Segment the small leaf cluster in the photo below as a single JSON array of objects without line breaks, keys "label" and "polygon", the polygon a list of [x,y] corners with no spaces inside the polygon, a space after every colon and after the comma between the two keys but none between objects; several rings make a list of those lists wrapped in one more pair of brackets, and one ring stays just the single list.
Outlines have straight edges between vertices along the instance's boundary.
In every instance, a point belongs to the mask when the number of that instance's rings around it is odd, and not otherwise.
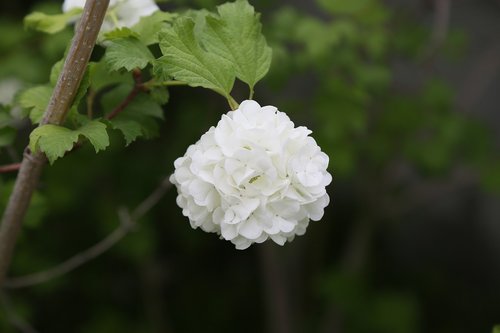
[{"label": "small leaf cluster", "polygon": [[163,55],[155,63],[155,71],[160,75],[165,75],[186,83],[191,86],[208,88],[231,100],[230,94],[236,78],[247,84],[250,90],[250,96],[252,98],[255,84],[267,74],[271,63],[272,52],[261,32],[262,27],[253,7],[243,0],[239,0],[233,3],[229,3],[219,6],[216,14],[204,11],[194,12],[187,16],[181,17],[175,21],[172,28],[162,30],[159,37],[161,50]]},{"label": "small leaf cluster", "polygon": [[[158,11],[148,17],[144,17],[133,27],[119,27],[99,35],[97,47],[64,123],[60,125],[46,124],[38,127],[31,133],[29,146],[31,150],[44,152],[51,163],[85,142],[89,142],[97,152],[104,150],[110,145],[109,131],[120,131],[127,146],[139,138],[152,138],[159,134],[159,121],[164,119],[163,107],[169,100],[169,87],[181,85],[207,88],[225,97],[233,110],[238,104],[231,95],[236,78],[249,85],[249,97],[253,96],[256,83],[262,79],[270,68],[272,51],[261,31],[260,16],[246,0],[238,0],[218,6],[216,12],[201,11],[189,11],[182,14]],[[33,124],[40,123],[49,103],[64,62],[64,57],[52,67],[49,83],[30,87],[19,94],[17,102],[26,112]],[[49,15],[38,12],[28,15],[25,20],[26,27],[53,34],[78,19],[79,10],[61,14]]]}]

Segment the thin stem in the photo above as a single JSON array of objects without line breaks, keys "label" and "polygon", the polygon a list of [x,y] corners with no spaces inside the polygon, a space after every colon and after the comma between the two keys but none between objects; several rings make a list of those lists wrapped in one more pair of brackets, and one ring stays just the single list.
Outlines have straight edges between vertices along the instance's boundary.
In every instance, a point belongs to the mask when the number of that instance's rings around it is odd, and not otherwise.
[{"label": "thin stem", "polygon": [[231,95],[227,95],[226,97],[229,105],[231,109],[231,110],[235,111],[234,110],[238,109],[239,105],[236,101]]},{"label": "thin stem", "polygon": [[160,86],[183,86],[188,85],[186,82],[174,80],[161,81],[157,81],[154,79],[152,79],[148,81],[142,84],[146,89],[150,89],[151,87]]},{"label": "thin stem", "polygon": [[20,169],[21,165],[21,163],[13,163],[8,165],[0,166],[0,173],[5,173],[17,171]]},{"label": "thin stem", "polygon": [[37,331],[28,323],[20,317],[19,317],[14,308],[8,296],[5,292],[0,291],[0,303],[6,314],[7,319],[11,324],[14,327],[23,333],[37,333]]},{"label": "thin stem", "polygon": [[94,100],[96,96],[96,92],[94,89],[90,88],[89,87],[87,98],[86,97],[87,105],[87,115],[89,119],[93,119],[93,112],[94,104]]},{"label": "thin stem", "polygon": [[118,213],[120,220],[120,225],[109,235],[91,247],[75,255],[69,259],[54,267],[43,271],[12,279],[8,279],[5,283],[5,288],[21,288],[43,283],[68,273],[81,266],[109,250],[111,248],[131,231],[136,224],[136,222],[151,210],[161,199],[167,191],[172,187],[168,177],[166,177],[155,190],[136,207],[133,212],[129,214],[128,210],[124,208],[119,209]]},{"label": "thin stem", "polygon": [[106,119],[110,120],[114,118],[120,114],[135,98],[141,91],[146,90],[142,82],[141,72],[140,69],[135,69],[132,73],[134,78],[135,83],[133,88],[124,100],[111,112],[106,116]]},{"label": "thin stem", "polygon": [[[83,12],[61,72],[40,125],[49,124],[62,124],[75,96],[85,71],[99,32],[110,0],[87,0]],[[26,149],[14,188],[9,200],[0,225],[0,289],[3,285],[6,273],[8,269],[20,229],[34,191],[46,160],[45,154],[39,152],[33,153]]]},{"label": "thin stem", "polygon": [[3,287],[10,288],[20,288],[34,285],[42,283],[63,275],[69,272],[104,253],[112,247],[127,234],[134,224],[129,223],[129,219],[125,219],[126,223],[123,223],[110,234],[102,240],[86,250],[75,255],[69,259],[54,267],[47,270],[10,280],[6,280]]}]

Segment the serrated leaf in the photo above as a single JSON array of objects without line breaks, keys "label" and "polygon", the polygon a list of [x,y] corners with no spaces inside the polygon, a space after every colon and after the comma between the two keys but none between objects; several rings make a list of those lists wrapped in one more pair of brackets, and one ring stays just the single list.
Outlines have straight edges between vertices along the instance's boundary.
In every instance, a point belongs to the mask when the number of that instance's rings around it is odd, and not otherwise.
[{"label": "serrated leaf", "polygon": [[124,68],[128,71],[131,71],[136,68],[142,69],[155,59],[154,57],[149,49],[137,39],[133,37],[129,37],[127,38],[122,38],[109,41],[105,56],[105,61],[112,70],[117,71]]},{"label": "serrated leaf", "polygon": [[[156,119],[163,119],[163,111],[160,105],[148,94],[141,93],[129,104],[125,108],[119,115],[109,121],[111,127],[121,131],[124,136],[127,145],[133,141],[140,137],[151,138],[158,135],[159,127],[158,123]],[[101,100],[102,106],[104,110],[112,110],[126,97],[132,88],[132,86],[127,84],[122,84],[104,95]]]},{"label": "serrated leaf", "polygon": [[64,29],[68,23],[70,23],[75,16],[82,12],[83,8],[75,8],[67,12],[59,14],[51,15],[39,12],[34,12],[28,15],[24,19],[24,23],[25,27],[40,31],[51,34],[58,32]]},{"label": "serrated leaf", "polygon": [[177,15],[177,14],[161,11],[155,11],[151,16],[142,17],[138,23],[132,27],[133,32],[137,33],[137,38],[146,45],[154,44],[159,42],[158,36],[159,32],[167,23],[172,21]]},{"label": "serrated leaf", "polygon": [[99,121],[95,120],[89,122],[78,129],[77,132],[87,138],[93,146],[96,153],[102,150],[105,150],[109,145],[109,138],[108,134],[106,130],[106,125]]},{"label": "serrated leaf", "polygon": [[71,150],[76,142],[78,141],[79,133],[70,129],[60,126],[48,124],[36,128],[30,135],[30,140],[29,147],[33,152],[38,151],[44,152],[51,165],[57,159],[63,156],[66,152]]},{"label": "serrated leaf", "polygon": [[30,134],[29,148],[33,151],[41,151],[46,155],[51,165],[57,159],[64,156],[66,152],[72,150],[80,135],[86,137],[94,147],[96,153],[103,150],[109,146],[109,138],[106,129],[106,125],[97,120],[94,120],[77,129],[73,130],[65,127],[49,124],[38,127]]},{"label": "serrated leaf", "polygon": [[32,122],[33,123],[37,123],[41,120],[49,102],[52,94],[53,87],[47,85],[43,85],[30,88],[24,91],[19,95],[18,100],[19,104],[24,108],[30,111],[29,116]]},{"label": "serrated leaf", "polygon": [[168,68],[163,61],[160,61],[161,57],[159,59],[155,59],[153,62],[152,74],[158,82],[159,81],[167,81],[172,79],[171,73]]},{"label": "serrated leaf", "polygon": [[90,73],[89,66],[87,66],[87,67],[81,81],[72,104],[72,108],[77,108],[82,98],[85,96],[90,85]]},{"label": "serrated leaf", "polygon": [[[168,87],[158,86],[154,86],[156,87],[152,87],[149,91],[149,93],[152,99],[157,103],[161,105],[168,103],[169,97],[169,92],[167,88]],[[163,116],[163,111],[162,114]]]},{"label": "serrated leaf", "polygon": [[50,77],[50,82],[52,86],[55,86],[56,84],[62,69],[62,67],[64,63],[64,59],[61,59],[53,65],[51,70]]},{"label": "serrated leaf", "polygon": [[255,12],[253,7],[245,0],[239,0],[232,3],[227,3],[217,7],[218,12],[218,16],[206,16],[207,23],[203,41],[203,45],[211,52],[233,63],[236,71],[236,75],[239,79],[248,84],[252,92],[255,84],[266,75],[270,67],[272,55],[272,50],[267,44],[264,36],[261,31],[260,15]]},{"label": "serrated leaf", "polygon": [[104,33],[104,39],[107,40],[111,40],[131,37],[136,38],[140,37],[138,33],[131,30],[130,28],[126,27],[120,27],[122,28],[115,29],[111,31]]},{"label": "serrated leaf", "polygon": [[153,117],[159,119],[164,119],[164,115],[163,110],[157,101],[155,101],[151,95],[145,94],[140,94],[131,102],[125,110],[126,113],[141,114],[145,116]]},{"label": "serrated leaf", "polygon": [[134,141],[139,137],[143,135],[143,130],[141,126],[138,122],[131,120],[117,118],[110,122],[112,128],[121,131],[125,140],[127,146]]},{"label": "serrated leaf", "polygon": [[160,71],[167,74],[180,81],[183,81],[193,87],[202,87],[214,90],[222,95],[227,97],[232,89],[235,78],[235,74],[233,66],[231,62],[214,54],[204,51],[197,40],[195,39],[194,30],[195,25],[192,19],[183,17],[176,20],[173,28],[164,30],[160,32],[160,47],[164,56],[158,59],[156,65],[161,67]]},{"label": "serrated leaf", "polygon": [[96,92],[105,87],[119,83],[128,83],[132,84],[133,80],[129,72],[123,72],[109,71],[104,61],[100,61],[97,63],[91,63],[89,66],[89,72],[90,76],[91,88]]}]

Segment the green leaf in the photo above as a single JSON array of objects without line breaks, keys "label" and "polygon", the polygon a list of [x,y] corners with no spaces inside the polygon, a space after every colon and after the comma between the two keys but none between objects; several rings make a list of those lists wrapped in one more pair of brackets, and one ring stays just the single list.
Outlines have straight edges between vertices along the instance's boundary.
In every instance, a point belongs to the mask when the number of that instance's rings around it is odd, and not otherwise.
[{"label": "green leaf", "polygon": [[142,17],[138,23],[132,27],[133,32],[137,34],[137,38],[143,43],[147,45],[155,44],[159,42],[158,34],[167,23],[172,22],[177,15],[172,13],[161,11],[155,11],[151,16]]},{"label": "green leaf", "polygon": [[131,30],[131,29],[127,27],[123,27],[121,28],[115,29],[109,32],[104,33],[104,39],[107,40],[111,40],[125,38],[131,37],[135,38],[139,38],[139,34]]},{"label": "green leaf", "polygon": [[16,136],[16,129],[15,129],[11,127],[4,127],[0,128],[0,147],[3,147],[8,146],[12,144]]},{"label": "green leaf", "polygon": [[73,149],[74,145],[78,140],[80,135],[86,137],[94,147],[96,153],[103,150],[109,146],[109,138],[106,129],[106,125],[98,120],[94,120],[89,122],[81,127],[75,130],[60,126],[49,124],[44,125],[37,128],[30,134],[29,148],[33,151],[40,151],[45,153],[51,165],[57,159],[64,156],[65,153]]},{"label": "green leaf", "polygon": [[121,117],[123,119],[117,118],[110,122],[112,128],[121,131],[124,137],[127,146],[138,138],[143,135],[143,130],[141,125],[137,122],[133,120],[128,119]]},{"label": "green leaf", "polygon": [[55,86],[56,84],[62,69],[64,62],[64,58],[54,64],[52,67],[50,75],[50,82],[52,86]]},{"label": "green leaf", "polygon": [[82,98],[85,96],[90,85],[90,68],[88,65],[87,67],[81,81],[73,101],[72,104],[72,108],[76,111],[79,104]]},{"label": "green leaf", "polygon": [[125,109],[123,112],[151,117],[159,119],[164,119],[164,115],[163,110],[159,104],[150,95],[144,94],[139,94]]},{"label": "green leaf", "polygon": [[167,88],[168,87],[159,86],[155,86],[150,89],[149,93],[152,99],[157,103],[161,105],[167,104],[167,103],[169,99],[169,92]]},{"label": "green leaf", "polygon": [[255,84],[267,74],[271,63],[272,51],[267,45],[265,38],[261,32],[261,24],[259,20],[260,15],[255,12],[253,7],[245,0],[239,0],[235,2],[224,4],[218,7],[218,16],[207,16],[206,35],[204,35],[203,44],[208,51],[218,55],[234,64],[237,77],[244,82],[247,83],[252,91]]},{"label": "green leaf", "polygon": [[234,69],[231,62],[214,54],[204,51],[196,39],[195,40],[194,29],[195,25],[193,20],[189,18],[180,18],[175,21],[173,28],[164,30],[160,32],[160,47],[164,56],[159,59],[156,63],[157,67],[161,67],[161,72],[165,73],[180,81],[183,81],[193,87],[202,87],[214,90],[227,98],[234,84],[235,76]]},{"label": "green leaf", "polygon": [[129,72],[125,72],[109,71],[104,60],[97,63],[91,63],[89,66],[89,72],[90,76],[91,88],[96,92],[105,87],[119,83],[128,83],[132,84],[133,80]]},{"label": "green leaf", "polygon": [[74,17],[82,12],[82,8],[75,8],[67,12],[59,14],[51,15],[39,12],[34,12],[30,14],[24,18],[24,23],[25,27],[40,31],[51,34],[58,32],[64,29],[68,23],[70,23]]},{"label": "green leaf", "polygon": [[109,45],[107,48],[105,58],[106,63],[110,66],[111,70],[117,71],[124,68],[128,71],[131,71],[136,68],[142,69],[155,59],[154,57],[148,48],[137,39],[133,37],[126,38],[122,38],[109,41]]},{"label": "green leaf", "polygon": [[[151,138],[158,135],[159,127],[158,123],[156,119],[164,119],[163,111],[158,102],[150,95],[141,93],[129,104],[125,108],[118,116],[109,121],[110,127],[121,131],[128,146],[133,141],[140,137]],[[117,106],[128,94],[133,87],[128,84],[122,84],[105,94],[101,100],[103,110],[111,110]]]},{"label": "green leaf", "polygon": [[106,125],[100,121],[94,120],[89,122],[78,129],[77,132],[87,138],[93,146],[96,153],[105,150],[109,145],[109,138],[108,134],[106,130]]},{"label": "green leaf", "polygon": [[493,332],[491,333],[500,333],[500,325],[496,325],[493,329]]},{"label": "green leaf", "polygon": [[29,148],[34,152],[39,151],[44,152],[51,165],[57,159],[63,156],[66,152],[71,150],[76,142],[78,141],[79,133],[70,129],[60,126],[48,124],[36,128],[30,135],[30,139]]},{"label": "green leaf", "polygon": [[30,111],[29,116],[33,123],[37,123],[41,120],[49,102],[51,97],[53,88],[47,85],[43,85],[27,89],[19,95],[18,99],[20,106]]}]

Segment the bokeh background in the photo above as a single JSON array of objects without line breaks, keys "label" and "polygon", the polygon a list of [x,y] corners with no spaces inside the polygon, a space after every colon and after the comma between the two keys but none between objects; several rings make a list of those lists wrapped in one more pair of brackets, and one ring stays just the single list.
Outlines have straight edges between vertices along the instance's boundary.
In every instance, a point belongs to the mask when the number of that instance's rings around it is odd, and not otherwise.
[{"label": "bokeh background", "polygon": [[[255,92],[260,104],[272,104],[287,112],[295,123],[311,128],[320,146],[331,158],[330,169],[335,179],[328,189],[332,200],[322,221],[310,223],[307,234],[282,247],[272,244],[255,245],[241,252],[215,235],[192,229],[175,202],[175,189],[170,189],[160,203],[141,219],[137,227],[107,253],[60,278],[28,288],[6,290],[0,314],[0,332],[19,332],[11,323],[20,317],[41,333],[179,332],[366,333],[489,333],[500,320],[500,0],[252,0],[252,4],[262,13],[263,29],[274,53],[271,71]],[[125,149],[120,134],[112,135],[113,148],[96,156],[87,146],[46,168],[15,254],[10,276],[19,276],[52,267],[99,241],[119,226],[118,207],[134,208],[173,171],[173,162],[228,110],[224,99],[201,89],[173,87],[159,138],[136,142]],[[35,9],[47,12],[59,12],[59,1],[17,0],[0,3],[0,96],[5,104],[17,89],[48,80],[51,65],[60,59],[73,29],[50,36],[22,29],[22,17]],[[21,120],[15,144],[0,147],[1,165],[19,160],[31,128],[29,122]],[[221,0],[170,0],[160,5],[168,11],[190,7],[213,9]],[[0,208],[4,205],[16,174],[0,175]],[[244,98],[237,86],[234,95]]]}]

